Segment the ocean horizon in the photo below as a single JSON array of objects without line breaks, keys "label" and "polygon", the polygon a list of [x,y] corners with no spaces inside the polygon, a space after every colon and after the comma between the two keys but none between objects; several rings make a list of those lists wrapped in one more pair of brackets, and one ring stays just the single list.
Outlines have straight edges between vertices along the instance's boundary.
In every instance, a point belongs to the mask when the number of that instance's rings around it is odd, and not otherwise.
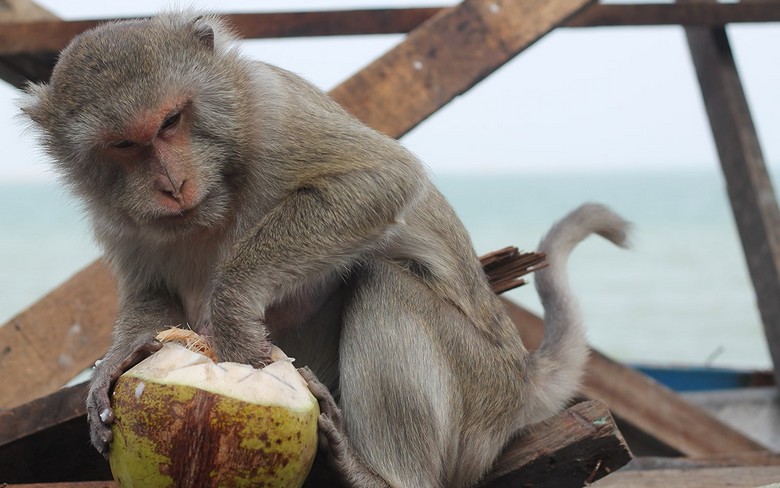
[{"label": "ocean horizon", "polygon": [[[593,346],[616,360],[642,364],[664,364],[769,369],[771,364],[752,287],[719,168],[709,170],[607,171],[578,174],[541,174],[437,175],[433,180],[450,201],[471,234],[479,255],[511,245],[531,251],[554,221],[584,202],[604,202],[633,223],[632,248],[626,252],[597,237],[588,239],[572,254],[569,271],[573,290],[580,300],[589,339]],[[6,322],[100,255],[79,205],[54,182],[0,182],[0,206],[10,210],[0,215],[0,323]],[[533,286],[524,286],[507,294],[536,313],[542,313]]]}]

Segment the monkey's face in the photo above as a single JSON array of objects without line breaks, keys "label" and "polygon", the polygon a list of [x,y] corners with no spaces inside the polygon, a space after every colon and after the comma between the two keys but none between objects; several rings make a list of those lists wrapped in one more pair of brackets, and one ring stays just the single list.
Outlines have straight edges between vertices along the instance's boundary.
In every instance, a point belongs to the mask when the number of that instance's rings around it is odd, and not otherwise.
[{"label": "monkey's face", "polygon": [[221,225],[233,204],[226,181],[236,170],[230,166],[236,151],[228,129],[236,124],[235,101],[224,97],[231,93],[214,49],[213,30],[195,18],[187,22],[159,19],[152,21],[127,22],[84,33],[62,53],[49,85],[31,87],[23,110],[41,127],[45,147],[55,160],[56,167],[79,196],[83,198],[96,221],[116,221],[141,233],[176,236]]}]

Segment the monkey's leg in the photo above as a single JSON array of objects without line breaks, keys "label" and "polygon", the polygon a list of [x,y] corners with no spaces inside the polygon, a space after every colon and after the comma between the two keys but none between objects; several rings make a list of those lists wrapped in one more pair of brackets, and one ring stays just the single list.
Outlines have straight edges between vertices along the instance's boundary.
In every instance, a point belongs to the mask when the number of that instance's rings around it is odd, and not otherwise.
[{"label": "monkey's leg", "polygon": [[389,486],[383,479],[370,469],[355,451],[344,431],[342,414],[329,390],[314,374],[307,366],[298,370],[301,375],[307,382],[310,391],[318,399],[320,410],[320,416],[318,420],[318,426],[320,438],[320,446],[327,454],[328,461],[336,470],[348,486],[385,488]]},{"label": "monkey's leg", "polygon": [[[390,263],[370,263],[356,273],[352,295],[348,297],[345,305],[340,354],[341,405],[346,435],[370,471],[378,473],[386,483],[378,486],[417,487],[453,486],[448,478],[456,461],[459,436],[458,399],[460,395],[449,364],[442,354],[442,338],[430,325],[437,321],[456,320],[450,306],[443,303],[411,273]],[[338,467],[349,476],[351,467],[343,464]]]}]

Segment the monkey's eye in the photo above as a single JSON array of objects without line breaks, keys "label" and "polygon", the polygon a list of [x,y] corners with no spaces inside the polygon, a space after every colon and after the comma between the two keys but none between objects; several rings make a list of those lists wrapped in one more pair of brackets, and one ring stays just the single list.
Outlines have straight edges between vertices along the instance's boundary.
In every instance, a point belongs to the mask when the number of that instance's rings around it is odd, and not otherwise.
[{"label": "monkey's eye", "polygon": [[179,121],[181,117],[181,111],[177,111],[166,118],[163,122],[160,128],[160,132],[176,125]]},{"label": "monkey's eye", "polygon": [[120,149],[128,148],[134,145],[134,142],[129,140],[123,140],[114,144],[113,143],[113,147]]}]

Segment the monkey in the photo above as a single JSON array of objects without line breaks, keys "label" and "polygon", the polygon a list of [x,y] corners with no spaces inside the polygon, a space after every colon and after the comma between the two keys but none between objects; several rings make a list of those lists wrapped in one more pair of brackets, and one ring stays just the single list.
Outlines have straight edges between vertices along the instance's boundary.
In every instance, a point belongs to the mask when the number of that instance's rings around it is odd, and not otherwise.
[{"label": "monkey", "polygon": [[463,224],[430,179],[424,165],[403,145],[358,121],[324,93],[292,72],[243,56],[232,30],[217,16],[175,10],[148,19],[109,22],[77,36],[60,55],[49,82],[29,85],[19,104],[65,185],[83,202],[95,236],[117,280],[119,307],[109,350],[94,369],[87,400],[91,441],[100,453],[108,455],[113,417],[109,397],[114,380],[125,370],[160,347],[154,334],[173,324],[186,324],[208,339],[220,359],[261,366],[269,361],[272,343],[294,356],[321,405],[319,424],[322,442],[345,485],[361,487],[470,487],[479,482],[508,441],[527,426],[560,411],[575,393],[588,354],[580,315],[564,271],[568,256],[576,244],[594,232],[623,247],[626,241],[628,222],[600,204],[585,204],[557,223],[539,245],[550,266],[537,272],[536,285],[545,310],[546,333],[540,350],[528,352],[501,302],[491,290]]}]

